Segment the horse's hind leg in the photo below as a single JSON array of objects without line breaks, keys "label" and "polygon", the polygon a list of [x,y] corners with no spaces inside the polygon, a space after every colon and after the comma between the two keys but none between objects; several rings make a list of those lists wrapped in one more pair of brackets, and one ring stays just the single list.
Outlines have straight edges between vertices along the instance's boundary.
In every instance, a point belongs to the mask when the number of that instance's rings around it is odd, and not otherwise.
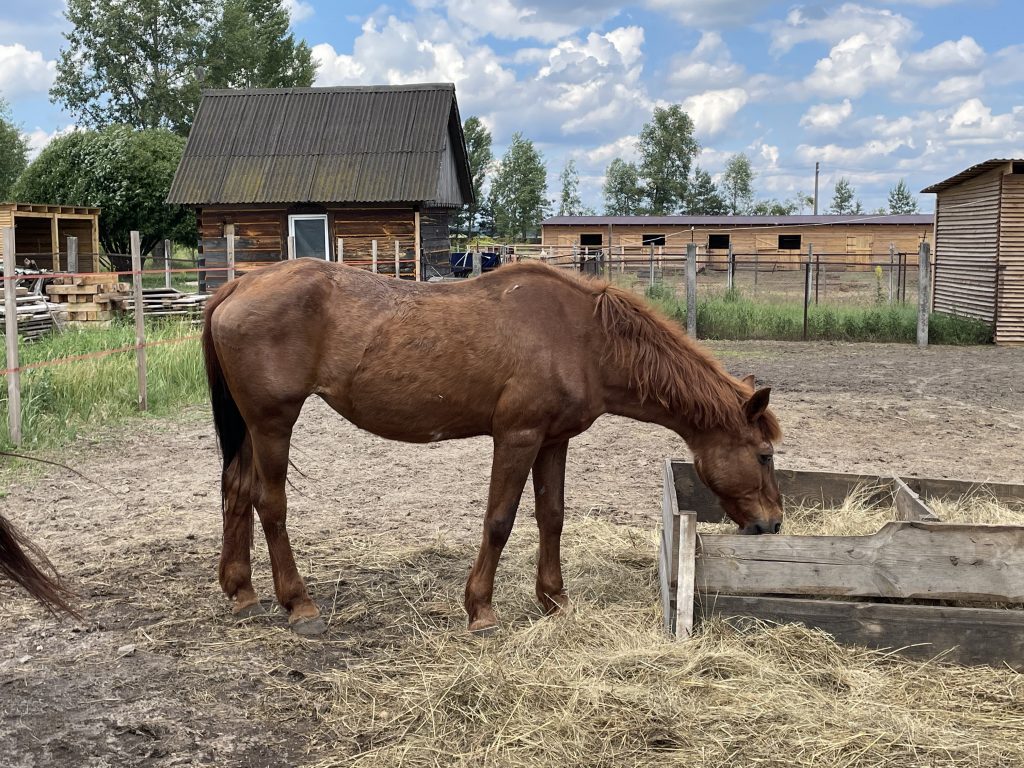
[{"label": "horse's hind leg", "polygon": [[536,518],[539,530],[539,553],[537,569],[536,594],[543,610],[549,614],[567,610],[570,604],[564,589],[560,558],[560,538],[563,529],[565,469],[568,441],[543,447],[533,464],[533,480],[535,495]]},{"label": "horse's hind leg", "polygon": [[319,616],[319,610],[310,598],[295,563],[286,528],[287,505],[285,487],[288,464],[288,456],[292,427],[298,415],[297,407],[294,412],[259,422],[259,428],[252,431],[253,449],[259,481],[259,489],[255,500],[257,509],[268,544],[276,595],[279,602],[288,612],[290,625],[300,634],[319,634],[327,628]]},{"label": "horse's hind leg", "polygon": [[219,568],[219,579],[223,590],[233,601],[233,612],[240,617],[252,616],[262,611],[257,595],[252,585],[250,556],[253,530],[253,500],[256,483],[256,475],[253,463],[251,441],[247,438],[242,445],[237,456],[225,473],[225,495],[223,511],[223,543]]}]

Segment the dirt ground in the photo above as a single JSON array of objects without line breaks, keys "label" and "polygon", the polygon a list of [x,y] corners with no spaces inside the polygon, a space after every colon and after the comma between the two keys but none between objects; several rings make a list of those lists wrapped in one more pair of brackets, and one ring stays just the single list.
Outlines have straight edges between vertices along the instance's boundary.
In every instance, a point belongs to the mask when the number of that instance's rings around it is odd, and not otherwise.
[{"label": "dirt ground", "polygon": [[[5,583],[0,585],[0,745],[4,765],[19,768],[70,766],[293,766],[328,761],[341,765],[347,752],[318,727],[326,695],[302,681],[320,670],[352,664],[410,629],[368,610],[374,590],[402,587],[367,573],[333,572],[320,566],[325,553],[383,534],[407,544],[439,537],[469,543],[479,536],[491,452],[486,438],[416,446],[388,442],[359,431],[311,400],[295,431],[290,506],[290,531],[299,565],[331,626],[325,638],[304,641],[288,631],[281,613],[236,626],[216,582],[220,522],[215,443],[206,408],[189,408],[175,419],[135,421],[79,441],[58,458],[105,485],[105,490],[59,469],[22,472],[7,484],[0,510],[31,534],[79,592],[87,622],[55,621]],[[748,342],[711,345],[734,374],[754,373],[773,389],[772,402],[787,435],[778,452],[778,466],[1024,482],[1024,349],[962,348]],[[591,514],[653,530],[660,512],[662,458],[687,455],[679,438],[658,428],[607,416],[571,444],[569,456],[567,518]],[[269,567],[261,540],[254,556],[256,584],[270,606]],[[531,524],[532,503],[525,499],[513,539]],[[506,587],[532,591],[532,584]],[[452,623],[465,621],[453,610]]]}]

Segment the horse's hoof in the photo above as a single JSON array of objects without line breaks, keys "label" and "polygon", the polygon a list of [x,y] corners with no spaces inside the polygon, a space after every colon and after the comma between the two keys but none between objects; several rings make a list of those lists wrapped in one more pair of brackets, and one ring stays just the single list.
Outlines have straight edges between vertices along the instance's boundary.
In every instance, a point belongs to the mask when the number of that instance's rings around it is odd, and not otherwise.
[{"label": "horse's hoof", "polygon": [[327,627],[326,623],[320,616],[300,618],[290,623],[292,629],[297,635],[308,637],[321,635],[327,631]]},{"label": "horse's hoof", "polygon": [[490,637],[496,634],[499,630],[499,626],[495,621],[482,619],[470,623],[469,628],[469,632],[475,636],[480,637]]},{"label": "horse's hoof", "polygon": [[255,602],[244,606],[233,609],[234,618],[239,621],[265,615],[266,611],[260,602]]},{"label": "horse's hoof", "polygon": [[547,595],[546,593],[541,601],[544,612],[547,616],[555,617],[566,616],[572,614],[572,605],[567,595],[563,593],[561,594]]}]

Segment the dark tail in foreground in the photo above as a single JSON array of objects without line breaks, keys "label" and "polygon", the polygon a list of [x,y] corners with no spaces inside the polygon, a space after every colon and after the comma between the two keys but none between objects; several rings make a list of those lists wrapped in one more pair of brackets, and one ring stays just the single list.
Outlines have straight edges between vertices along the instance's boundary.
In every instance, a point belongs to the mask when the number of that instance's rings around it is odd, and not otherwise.
[{"label": "dark tail in foreground", "polygon": [[23,535],[10,521],[0,516],[0,572],[27,590],[29,594],[53,612],[63,611],[76,618],[81,619],[77,611],[70,606],[69,601],[73,596],[72,592],[62,585],[53,566],[43,552]]}]

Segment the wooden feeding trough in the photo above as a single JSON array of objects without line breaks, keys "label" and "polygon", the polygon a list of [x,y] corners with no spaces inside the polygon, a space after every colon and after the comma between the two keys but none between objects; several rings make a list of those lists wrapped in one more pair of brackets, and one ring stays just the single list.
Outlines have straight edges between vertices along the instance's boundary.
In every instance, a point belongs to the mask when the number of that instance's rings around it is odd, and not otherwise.
[{"label": "wooden feeding trough", "polygon": [[797,622],[828,632],[841,642],[894,650],[906,655],[929,658],[936,656],[959,663],[1005,665],[1024,671],[1024,531],[1024,526],[942,523],[927,504],[934,499],[968,497],[977,493],[1009,504],[1024,504],[1024,486],[939,479],[884,477],[809,471],[777,470],[777,477],[786,505],[836,507],[856,489],[870,489],[871,502],[894,502],[896,518],[868,536],[753,536],[697,533],[697,522],[720,522],[724,516],[715,496],[699,480],[690,462],[665,460],[663,518],[659,563],[665,623],[668,632],[687,637],[695,623],[717,614],[729,620],[757,619],[776,623]]}]

